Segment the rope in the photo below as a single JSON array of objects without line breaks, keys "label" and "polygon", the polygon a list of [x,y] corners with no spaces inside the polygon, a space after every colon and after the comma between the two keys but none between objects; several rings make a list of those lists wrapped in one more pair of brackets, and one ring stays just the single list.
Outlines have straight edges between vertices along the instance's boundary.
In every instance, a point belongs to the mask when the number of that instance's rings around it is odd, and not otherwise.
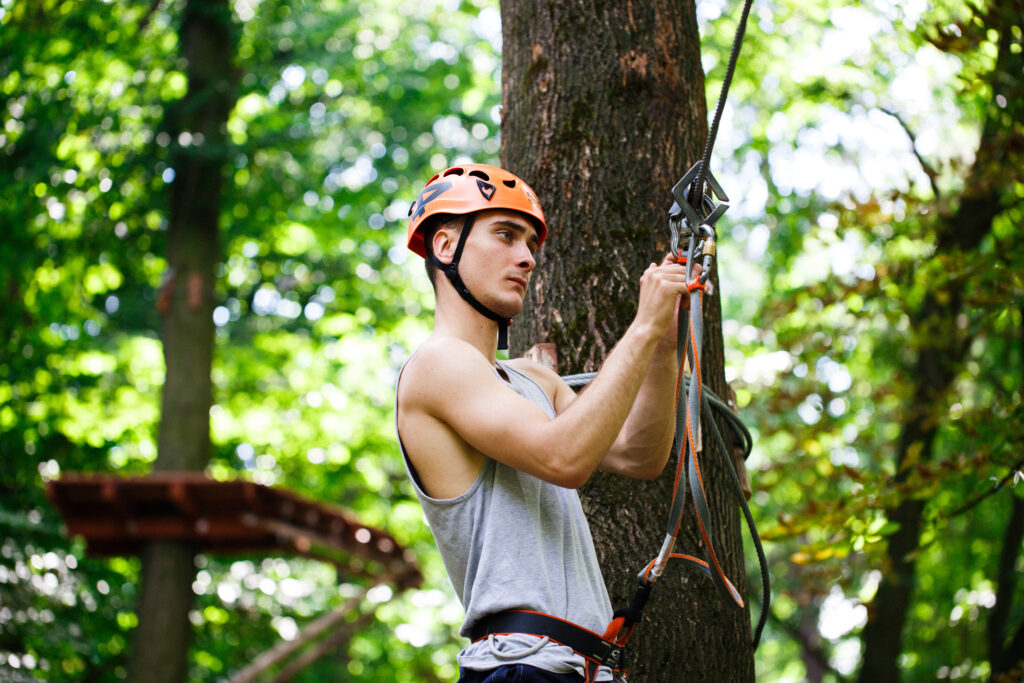
[{"label": "rope", "polygon": [[752,0],[745,0],[741,16],[734,37],[729,61],[716,107],[700,164],[700,169],[697,181],[691,190],[690,204],[695,207],[699,206],[695,201],[697,194],[697,188],[701,188],[701,196],[706,175],[706,170],[709,166],[712,149],[716,140],[719,125],[727,96],[735,70],[745,33],[745,29],[752,4]]},{"label": "rope", "polygon": [[[689,317],[683,315],[683,303],[680,299],[677,357],[679,369],[676,393],[676,433],[672,451],[677,454],[677,465],[666,535],[658,555],[638,575],[639,585],[631,607],[617,612],[606,634],[622,645],[630,637],[655,582],[671,559],[681,559],[697,567],[710,577],[722,596],[742,609],[746,605],[735,585],[726,577],[711,539],[710,520],[699,457],[704,447],[701,416],[711,435],[713,445],[725,460],[758,555],[763,592],[760,616],[753,637],[754,650],[758,646],[767,618],[770,601],[770,580],[763,548],[734,466],[712,413],[712,404],[725,416],[729,426],[740,435],[746,459],[753,444],[749,432],[721,400],[706,398],[701,376],[701,352],[703,340],[703,295],[710,287],[708,280],[716,248],[715,223],[728,208],[727,199],[708,167],[728,92],[735,70],[752,2],[745,0],[733,43],[729,61],[701,161],[684,176],[671,192],[676,201],[669,213],[673,257],[685,263],[690,293]],[[699,528],[708,560],[673,552],[682,517],[687,489],[692,498]],[[685,255],[679,247],[680,227],[690,240]],[[701,276],[693,278],[693,264],[697,258],[703,258]],[[692,375],[687,382],[682,370],[684,357],[689,359]],[[717,207],[711,194],[724,202]],[[711,188],[710,196],[705,187],[705,181]],[[680,400],[685,392],[687,401]]]},{"label": "rope", "polygon": [[[689,341],[680,316],[680,347],[677,353],[681,371],[683,354],[688,353],[691,366],[699,381],[687,388],[688,401],[684,411],[680,411],[680,400],[677,392],[677,445],[682,434],[686,437],[680,449],[668,531],[659,556],[641,572],[641,582],[655,580],[669,559],[676,557],[695,564],[710,576],[721,593],[743,608],[743,601],[720,567],[706,524],[709,519],[698,456],[703,447],[700,429],[702,413],[716,448],[724,457],[758,556],[763,596],[760,616],[755,630],[753,642],[756,650],[765,625],[770,601],[770,583],[764,551],[735,469],[727,454],[725,443],[714,419],[709,403],[701,399],[700,361],[702,338],[702,310],[703,282],[709,275],[710,258],[714,255],[714,223],[724,211],[714,210],[704,216],[705,225],[689,225],[690,240],[686,258],[688,281],[691,274],[693,259],[702,254],[704,259],[700,286],[691,289]],[[724,196],[708,171],[712,151],[743,40],[752,0],[745,0],[734,38],[729,61],[695,182],[688,188],[687,201],[698,217],[706,207],[705,180],[710,178],[714,193]],[[710,562],[671,553],[681,520],[683,502],[678,485],[683,473],[684,461],[700,529]],[[752,443],[745,427],[741,430],[745,459],[749,454]],[[698,229],[707,232],[696,252],[694,248]],[[736,430],[731,411],[724,412],[731,427]],[[670,217],[674,246],[676,241],[676,225]],[[709,243],[710,252],[704,245]]]}]

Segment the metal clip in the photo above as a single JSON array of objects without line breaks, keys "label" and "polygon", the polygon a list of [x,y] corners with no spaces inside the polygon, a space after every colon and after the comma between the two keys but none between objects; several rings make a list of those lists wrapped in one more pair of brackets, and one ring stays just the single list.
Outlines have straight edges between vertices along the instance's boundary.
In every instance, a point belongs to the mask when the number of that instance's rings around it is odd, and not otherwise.
[{"label": "metal clip", "polygon": [[712,262],[716,252],[716,232],[712,226],[708,224],[702,224],[700,230],[704,236],[699,247],[700,254],[703,256],[702,267],[700,278],[701,283],[706,283],[710,274]]},{"label": "metal clip", "polygon": [[[671,235],[671,247],[673,255],[679,256],[680,237],[688,237],[706,226],[711,229],[717,221],[729,208],[729,200],[715,177],[709,171],[704,174],[706,184],[703,188],[692,188],[700,171],[701,162],[696,162],[671,190],[675,201],[669,211],[669,224]],[[695,189],[700,189],[697,208],[690,203],[690,197],[695,194]]]}]

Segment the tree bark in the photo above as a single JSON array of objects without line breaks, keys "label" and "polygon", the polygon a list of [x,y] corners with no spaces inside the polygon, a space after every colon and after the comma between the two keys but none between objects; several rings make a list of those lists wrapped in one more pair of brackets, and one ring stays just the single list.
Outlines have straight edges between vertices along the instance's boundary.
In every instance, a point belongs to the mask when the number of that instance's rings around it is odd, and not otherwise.
[{"label": "tree bark", "polygon": [[[694,3],[668,1],[604,3],[505,0],[502,4],[503,74],[502,164],[534,186],[544,207],[551,232],[539,258],[526,308],[511,329],[513,353],[549,341],[557,346],[562,374],[596,370],[635,316],[638,279],[649,263],[660,260],[668,250],[667,212],[672,203],[670,188],[700,156],[708,127]],[[643,619],[629,645],[630,679],[635,682],[674,680],[753,680],[753,665],[749,611],[724,603],[707,577],[674,563],[657,583]],[[671,492],[674,462],[654,483],[596,474],[581,492],[613,606],[625,606],[635,589],[637,572],[657,553],[663,538]],[[702,463],[712,516],[712,533],[729,578],[747,595],[737,499],[725,468],[730,457],[706,450]],[[720,303],[717,293],[705,298],[703,379],[718,395],[725,395]],[[685,515],[676,551],[703,553],[693,512]]]},{"label": "tree bark", "polygon": [[[183,99],[166,107],[166,129],[174,142],[169,165],[177,173],[170,187],[169,225],[167,239],[168,275],[157,304],[163,316],[162,339],[166,367],[157,458],[153,468],[158,471],[203,470],[210,459],[209,413],[212,402],[211,368],[214,342],[213,312],[215,267],[219,258],[218,235],[222,177],[228,153],[226,123],[235,98],[231,66],[233,49],[231,11],[227,0],[189,0],[183,8],[180,42],[188,79],[188,91]],[[129,679],[144,683],[176,683],[186,679],[188,646],[191,632],[188,612],[193,602],[194,551],[188,544],[167,541],[149,543],[143,552],[138,625],[133,637]]]},{"label": "tree bark", "polygon": [[[1024,499],[1010,494],[1010,518],[1004,534],[1002,547],[996,573],[996,603],[989,614],[987,626],[988,654],[994,681],[1009,681],[1024,675],[1024,632],[1024,619],[1018,624],[1012,638],[1008,632],[1014,597],[1018,593],[1016,568],[1019,556],[1024,548]],[[1024,353],[1024,318],[1017,331],[1021,350]],[[1018,379],[1024,379],[1024,365],[1018,369]]]}]

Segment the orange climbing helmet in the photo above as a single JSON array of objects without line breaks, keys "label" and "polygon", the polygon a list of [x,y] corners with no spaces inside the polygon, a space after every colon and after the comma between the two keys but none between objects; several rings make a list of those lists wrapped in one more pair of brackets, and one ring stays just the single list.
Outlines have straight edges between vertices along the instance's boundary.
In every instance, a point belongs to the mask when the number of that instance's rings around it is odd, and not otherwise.
[{"label": "orange climbing helmet", "polygon": [[541,207],[534,191],[520,178],[500,168],[483,164],[461,164],[447,169],[430,179],[417,199],[410,208],[407,244],[410,250],[426,258],[423,230],[429,217],[441,215],[463,215],[490,209],[505,209],[518,211],[527,215],[533,220],[538,233],[539,244],[543,244],[548,230]]}]

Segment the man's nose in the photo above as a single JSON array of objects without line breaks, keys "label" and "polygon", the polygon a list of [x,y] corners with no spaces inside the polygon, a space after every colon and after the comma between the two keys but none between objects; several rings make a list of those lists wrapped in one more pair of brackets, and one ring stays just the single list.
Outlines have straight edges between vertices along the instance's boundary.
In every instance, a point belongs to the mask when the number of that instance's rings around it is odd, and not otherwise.
[{"label": "man's nose", "polygon": [[527,247],[524,242],[520,248],[522,252],[518,265],[527,272],[529,272],[533,270],[536,264],[535,259],[528,246]]}]

